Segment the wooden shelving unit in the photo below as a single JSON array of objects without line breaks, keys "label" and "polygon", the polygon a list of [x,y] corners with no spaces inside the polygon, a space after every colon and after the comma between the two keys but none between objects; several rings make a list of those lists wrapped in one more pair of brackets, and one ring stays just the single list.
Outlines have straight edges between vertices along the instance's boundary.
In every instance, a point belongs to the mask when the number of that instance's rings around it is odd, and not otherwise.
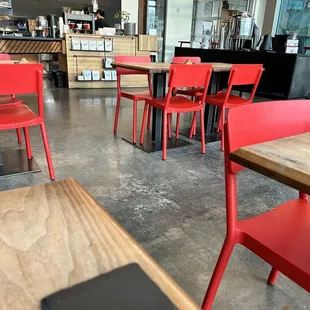
[{"label": "wooden shelving unit", "polygon": [[[115,70],[112,68],[104,68],[105,58],[111,58],[113,63],[115,56],[146,56],[150,55],[150,51],[144,50],[139,50],[139,38],[135,36],[134,37],[116,36],[106,36],[78,34],[66,34],[66,55],[61,56],[62,60],[60,61],[62,70],[66,71],[68,75],[68,84],[69,88],[116,88],[116,81],[109,80],[103,81],[94,80],[90,81],[77,81],[77,75],[82,75],[82,70],[99,71],[101,79],[103,76],[103,70]],[[95,41],[101,40],[105,42],[111,42],[113,46],[113,51],[72,50],[72,39]],[[125,87],[147,87],[147,78],[144,76],[126,76],[122,78],[122,85]]]}]

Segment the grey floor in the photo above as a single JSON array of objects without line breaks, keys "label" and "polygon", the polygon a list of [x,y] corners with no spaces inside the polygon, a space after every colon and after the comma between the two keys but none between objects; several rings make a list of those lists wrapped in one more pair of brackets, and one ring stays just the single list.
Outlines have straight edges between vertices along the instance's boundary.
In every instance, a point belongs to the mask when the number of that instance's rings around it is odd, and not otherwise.
[{"label": "grey floor", "polygon": [[[126,99],[122,103],[119,132],[116,138],[112,132],[113,120],[117,92],[104,90],[73,90],[45,88],[45,103],[46,121],[57,179],[74,177],[90,192],[92,196],[114,216],[155,259],[188,293],[197,303],[201,303],[221,248],[225,235],[225,206],[223,158],[219,143],[209,144],[205,157],[200,152],[200,144],[196,142],[191,146],[168,151],[168,158],[166,162],[161,161],[161,153],[146,154],[123,141],[120,136],[131,134],[131,117],[132,105]],[[282,275],[275,287],[270,287],[265,284],[271,267],[242,247],[236,247],[225,274],[214,304],[214,309],[310,309],[310,298],[308,293]],[[245,218],[267,210],[288,199],[297,197],[297,193],[285,186],[249,171],[243,171],[239,177],[239,204],[240,218]],[[0,190],[4,190],[41,183],[49,181],[43,148],[38,128],[31,128],[31,137],[34,156],[43,169],[42,173],[32,175],[8,177],[0,180]],[[0,133],[0,144],[2,148],[18,148],[14,131]],[[31,106],[35,107],[32,96],[26,98]],[[139,110],[141,116],[142,104]]]}]

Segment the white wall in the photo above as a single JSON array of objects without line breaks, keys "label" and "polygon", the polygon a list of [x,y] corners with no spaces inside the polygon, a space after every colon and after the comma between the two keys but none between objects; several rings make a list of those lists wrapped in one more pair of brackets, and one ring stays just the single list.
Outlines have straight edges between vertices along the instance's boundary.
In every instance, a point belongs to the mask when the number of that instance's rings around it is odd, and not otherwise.
[{"label": "white wall", "polygon": [[263,31],[262,35],[269,34],[273,34],[274,30],[275,30],[274,26],[276,25],[275,18],[277,18],[277,9],[279,6],[280,1],[278,0],[268,0],[266,6],[265,14],[264,18]]},{"label": "white wall", "polygon": [[262,33],[263,29],[265,12],[266,8],[267,0],[256,0],[255,6],[254,9],[254,15],[256,24]]},{"label": "white wall", "polygon": [[139,0],[122,0],[121,2],[121,6],[123,11],[126,11],[131,14],[130,22],[137,23],[137,27],[136,28],[138,32],[138,18],[139,4]]},{"label": "white wall", "polygon": [[175,46],[179,46],[178,40],[190,41],[191,37],[192,22],[193,4],[193,0],[167,0],[166,30],[166,44],[165,61],[171,61],[174,55]]}]

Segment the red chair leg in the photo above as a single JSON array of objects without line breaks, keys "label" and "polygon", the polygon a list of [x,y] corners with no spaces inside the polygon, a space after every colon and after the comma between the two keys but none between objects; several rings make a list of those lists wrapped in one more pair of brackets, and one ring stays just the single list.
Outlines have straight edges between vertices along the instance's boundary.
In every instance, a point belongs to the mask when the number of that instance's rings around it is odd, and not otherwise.
[{"label": "red chair leg", "polygon": [[[225,118],[225,110],[226,109],[222,108],[221,119],[220,117],[221,123],[221,128],[223,129],[224,128]],[[221,145],[221,150],[224,151],[224,147],[225,143],[224,138],[225,140],[224,130],[222,130],[222,136]]]},{"label": "red chair leg", "polygon": [[221,123],[222,118],[222,114],[223,110],[221,107],[219,119],[217,127],[217,133],[218,133],[223,130],[222,121]]},{"label": "red chair leg", "polygon": [[152,111],[152,107],[150,104],[148,112],[148,118],[147,129],[149,130],[151,125],[151,121]]},{"label": "red chair leg", "polygon": [[167,117],[167,126],[168,136],[170,140],[172,136],[171,128],[172,118],[172,114],[168,114]]},{"label": "red chair leg", "polygon": [[27,156],[28,160],[32,159],[32,151],[31,146],[29,133],[29,129],[28,127],[24,127],[23,130],[24,130],[24,134],[26,145]]},{"label": "red chair leg", "polygon": [[276,283],[280,272],[277,269],[273,268],[272,269],[267,282],[270,285],[275,285]]},{"label": "red chair leg", "polygon": [[204,117],[204,112],[202,109],[200,112],[201,131],[201,148],[202,154],[205,154],[206,152],[205,135]]},{"label": "red chair leg", "polygon": [[48,140],[45,124],[43,121],[42,124],[40,126],[43,142],[45,150],[47,161],[50,177],[51,180],[55,180],[55,176],[53,164],[51,154],[49,145]]},{"label": "red chair leg", "polygon": [[197,112],[194,112],[192,123],[189,137],[191,140],[193,136],[194,135],[196,134],[196,122]]},{"label": "red chair leg", "polygon": [[176,131],[176,137],[177,141],[179,139],[180,127],[180,113],[178,113],[177,116]]},{"label": "red chair leg", "polygon": [[137,101],[134,100],[133,103],[133,143],[136,144],[136,138],[137,122]]},{"label": "red chair leg", "polygon": [[21,129],[19,128],[17,128],[16,131],[18,143],[21,144],[22,142],[22,138]]},{"label": "red chair leg", "polygon": [[114,127],[114,133],[117,133],[118,125],[119,116],[120,106],[121,97],[119,96],[118,95],[117,101],[115,114]]},{"label": "red chair leg", "polygon": [[166,112],[164,112],[163,121],[163,135],[162,152],[162,159],[165,160],[166,160],[167,156],[167,130],[168,116]]},{"label": "red chair leg", "polygon": [[218,289],[222,278],[228,263],[230,257],[234,247],[235,243],[227,237],[223,246],[220,256],[218,260],[214,271],[203,303],[202,305],[202,309],[205,310],[209,310],[211,309]]},{"label": "red chair leg", "polygon": [[144,109],[143,117],[142,122],[142,126],[140,136],[140,144],[143,144],[144,142],[145,131],[147,116],[148,108],[148,104],[145,104]]}]

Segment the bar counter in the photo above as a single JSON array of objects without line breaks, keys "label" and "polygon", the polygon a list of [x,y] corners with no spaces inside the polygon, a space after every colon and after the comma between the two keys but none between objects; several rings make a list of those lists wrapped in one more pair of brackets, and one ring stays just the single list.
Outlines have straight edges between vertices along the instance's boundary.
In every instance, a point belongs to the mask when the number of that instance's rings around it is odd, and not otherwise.
[{"label": "bar counter", "polygon": [[[261,52],[256,51],[252,52],[214,49],[205,49],[185,48],[175,47],[175,56],[199,56],[203,62],[223,62],[235,64],[263,64],[265,69],[257,91],[257,95],[268,98],[275,99],[295,99],[310,98],[310,84],[308,78],[310,75],[310,58],[308,55],[300,54],[292,54]],[[223,76],[221,80],[221,85],[227,83],[227,76]]]}]

